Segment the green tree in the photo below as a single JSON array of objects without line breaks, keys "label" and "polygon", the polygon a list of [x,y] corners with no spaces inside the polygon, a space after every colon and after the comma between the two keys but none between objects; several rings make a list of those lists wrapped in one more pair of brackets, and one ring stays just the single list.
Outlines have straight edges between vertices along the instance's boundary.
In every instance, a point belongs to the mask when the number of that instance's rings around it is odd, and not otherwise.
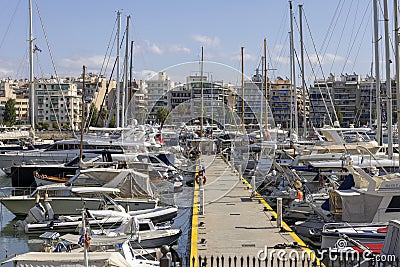
[{"label": "green tree", "polygon": [[339,123],[340,123],[341,126],[343,122],[343,115],[340,107],[337,107],[336,110],[337,115]]},{"label": "green tree", "polygon": [[62,128],[64,129],[62,130],[70,130],[70,125],[68,123],[64,123],[66,124],[63,124]]},{"label": "green tree", "polygon": [[90,107],[90,126],[97,126],[96,124],[98,117],[99,113],[98,110],[94,104],[93,102]]},{"label": "green tree", "polygon": [[161,108],[158,108],[156,115],[158,122],[159,123],[161,124],[161,129],[165,121],[168,116],[170,111],[167,109],[163,107],[159,107]]},{"label": "green tree", "polygon": [[113,128],[117,127],[116,126],[116,119],[114,114],[110,121],[108,127]]},{"label": "green tree", "polygon": [[54,122],[53,125],[53,129],[55,129],[59,130],[60,128],[58,123],[56,122]]},{"label": "green tree", "polygon": [[47,122],[43,122],[42,125],[42,129],[44,130],[48,130],[50,126],[51,125]]},{"label": "green tree", "polygon": [[16,121],[16,115],[15,100],[13,99],[8,99],[5,105],[5,109],[3,117],[4,119],[4,123],[8,126],[13,126]]},{"label": "green tree", "polygon": [[98,126],[104,126],[105,124],[105,122],[107,118],[107,111],[103,106],[100,110],[100,112],[98,114],[99,119],[97,125]]}]

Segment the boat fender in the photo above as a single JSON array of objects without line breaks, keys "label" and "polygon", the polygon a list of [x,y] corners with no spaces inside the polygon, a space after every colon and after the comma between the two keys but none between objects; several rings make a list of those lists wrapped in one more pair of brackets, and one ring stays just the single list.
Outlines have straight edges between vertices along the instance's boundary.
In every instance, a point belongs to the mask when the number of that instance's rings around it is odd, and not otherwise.
[{"label": "boat fender", "polygon": [[207,179],[205,175],[198,175],[200,174],[196,175],[195,179],[197,184],[200,184],[200,177],[202,177],[202,181],[203,185],[206,183]]},{"label": "boat fender", "polygon": [[90,246],[90,238],[88,234],[88,232],[86,232],[85,235],[85,244],[86,248],[89,248]]}]

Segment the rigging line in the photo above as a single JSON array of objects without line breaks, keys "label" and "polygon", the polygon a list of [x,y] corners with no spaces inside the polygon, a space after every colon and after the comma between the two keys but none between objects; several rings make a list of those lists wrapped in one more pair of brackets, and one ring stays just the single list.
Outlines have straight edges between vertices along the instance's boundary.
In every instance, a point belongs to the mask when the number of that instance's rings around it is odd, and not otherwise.
[{"label": "rigging line", "polygon": [[[107,68],[108,68],[111,56],[111,53],[114,47],[116,37],[116,33],[114,36],[114,34],[116,31],[116,27],[118,20],[116,17],[113,29],[111,33],[109,41],[107,47],[106,51],[101,68],[99,78],[100,78],[103,68],[104,67],[104,76],[105,76]],[[88,126],[86,127],[89,127],[91,122],[94,110],[95,109],[91,110],[90,110],[87,122]],[[100,94],[97,94],[94,100],[94,102],[96,102]],[[97,126],[98,118],[97,118],[94,126]],[[98,89],[98,82],[96,86],[96,92]],[[105,97],[107,93],[103,96]],[[113,39],[113,35],[114,37],[114,42]],[[111,44],[111,49],[110,47]],[[99,113],[98,116],[100,115]],[[107,55],[108,53],[108,57]],[[107,59],[107,63],[106,61]]]},{"label": "rigging line", "polygon": [[[365,18],[370,5],[370,0],[368,5],[367,5],[365,10],[358,28],[357,29],[356,33],[354,36],[353,42],[352,42],[351,46],[350,46],[344,62],[344,64],[341,72],[343,73],[347,62],[353,49],[357,38],[360,32],[361,28],[362,25]],[[364,33],[365,35],[365,31],[367,27],[365,27],[364,29]],[[357,56],[359,52],[359,49],[356,54]],[[353,32],[352,31],[351,36],[353,36]],[[361,42],[359,43],[362,43],[362,39]]]},{"label": "rigging line", "polygon": [[[333,67],[336,61],[336,58],[343,39],[344,31],[347,24],[347,22],[349,18],[350,13],[353,1],[351,1],[350,6],[348,9],[347,16],[346,14],[345,20],[341,29],[339,40],[337,43],[336,49],[334,55],[331,66],[329,72],[332,72]],[[346,61],[345,62],[346,64]]]},{"label": "rigging line", "polygon": [[[52,99],[47,86],[45,84],[46,88],[46,91],[48,95],[50,98],[50,103],[51,109],[54,114],[56,114]],[[35,53],[36,57],[36,61],[39,67],[40,72],[42,77],[44,77],[44,73],[41,65],[39,61],[39,58],[38,53]],[[59,131],[61,132],[61,128],[59,123],[58,116],[54,116],[56,117],[56,122],[58,126]]]},{"label": "rigging line", "polygon": [[[99,115],[100,115],[103,109],[103,106],[105,102],[106,97],[108,96],[108,92],[112,79],[113,74],[116,66],[117,60],[115,57],[114,64],[111,71],[109,80],[107,84],[106,85],[106,91],[104,96],[103,97],[101,105],[100,104]],[[117,36],[116,32],[115,35],[112,49],[110,50],[109,59],[111,59],[111,52],[113,49],[116,42]],[[111,113],[108,113],[109,116],[104,119],[103,126],[109,121],[109,118],[111,118]],[[99,124],[98,123],[98,119],[99,121],[100,116],[98,116],[95,125]],[[116,99],[112,100],[115,101],[115,100]]]},{"label": "rigging line", "polygon": [[[267,61],[267,71],[268,69],[268,65],[272,66],[271,67],[271,70],[274,71],[274,69],[278,69],[276,68],[275,67],[272,60],[272,56],[270,52],[270,49],[268,45],[268,41],[267,43],[267,56],[269,59],[269,61]],[[285,34],[286,38],[287,38],[289,37],[287,36],[289,35]],[[274,77],[272,74],[271,79],[272,81],[272,77]],[[285,39],[285,40],[286,41],[288,39]]]},{"label": "rigging line", "polygon": [[[356,61],[361,50],[361,47],[364,42],[363,41],[367,31],[367,29],[370,23],[367,23],[367,24],[364,29],[364,31],[362,35],[361,41],[359,43],[358,49],[356,50],[356,54],[355,59],[353,63],[352,72],[354,72]],[[369,19],[368,21],[370,21]]]},{"label": "rigging line", "polygon": [[[63,90],[62,90],[60,82],[61,82],[59,77],[57,71],[54,61],[54,58],[52,54],[47,36],[42,19],[38,5],[37,0],[35,2],[36,9],[39,17],[39,18],[41,25],[41,26],[46,42],[47,49],[48,49],[52,64],[54,72],[55,72],[57,82],[63,99],[65,100],[65,98]],[[68,117],[70,121],[71,127],[73,134],[74,135],[75,135],[75,131],[73,125],[74,125],[73,121],[73,117],[69,114],[68,108],[66,108],[66,112]],[[58,115],[54,115],[57,117],[58,117]],[[71,105],[72,107],[72,102]]]},{"label": "rigging line", "polygon": [[[282,46],[280,50],[279,49],[279,54],[276,61],[278,62],[274,67],[273,62],[272,64],[273,60],[271,54],[270,55],[269,50],[268,51],[267,49],[270,60],[272,68],[280,69],[279,68],[280,64],[282,64],[284,57],[285,52],[288,52],[284,48],[288,46]],[[287,43],[288,41],[289,35],[287,34],[286,33],[286,37],[283,43]]]},{"label": "rigging line", "polygon": [[[286,44],[288,36],[285,31],[286,24],[288,20],[288,12],[284,12],[284,14],[282,17],[282,19],[279,25],[278,31],[277,32],[281,34],[277,37],[279,38],[274,38],[273,48],[276,49],[280,46],[283,47],[281,44]],[[282,50],[284,48],[281,48],[281,52]],[[269,61],[272,62],[272,59]],[[267,50],[268,52],[269,54],[269,50]],[[277,66],[279,65],[277,64],[276,64]],[[282,41],[283,40],[285,41]]]},{"label": "rigging line", "polygon": [[[310,35],[311,40],[313,45],[314,50],[318,63],[320,69],[323,77],[324,81],[326,81],[326,79],[322,66],[319,55],[316,49],[315,42],[315,41],[312,34],[311,33],[310,25],[309,24],[306,16],[305,15],[305,19],[308,31]],[[334,114],[335,118],[335,120],[338,120],[338,118],[334,105],[327,83],[325,83],[325,87],[326,87],[329,98],[329,100],[331,104],[332,110]],[[304,47],[307,57],[310,63],[311,63],[311,59],[310,59],[309,55],[308,50]],[[315,80],[317,80],[317,78],[313,68],[312,64],[310,64],[310,66],[314,75]],[[330,119],[331,124],[332,123],[332,119],[330,115],[329,111],[327,108],[327,112]],[[325,100],[323,97],[324,104],[326,105]],[[318,84],[318,88],[320,89],[319,82]]]},{"label": "rigging line", "polygon": [[[124,33],[121,39],[121,41],[119,45],[120,45],[120,49],[121,48],[124,42],[125,34],[126,36],[126,31],[124,31]],[[110,121],[111,119],[111,113],[108,114],[110,115],[109,118],[107,120],[107,125]],[[115,106],[118,110],[118,106],[117,108],[116,106],[116,103],[113,103],[112,106],[112,110]],[[115,94],[113,102],[117,101],[116,100],[116,96]],[[116,61],[114,62],[117,62],[118,58],[119,57],[116,57]],[[105,96],[103,99],[103,103],[105,98]],[[115,64],[114,63],[114,67],[113,69],[115,68]],[[121,81],[117,81],[117,83],[119,82]],[[97,119],[96,123],[98,121]],[[118,112],[120,111],[116,111]],[[107,92],[106,93],[107,95]]]},{"label": "rigging line", "polygon": [[3,45],[7,35],[8,34],[11,27],[11,25],[14,19],[16,12],[17,11],[20,4],[21,0],[19,0],[17,3],[17,4],[11,17],[11,19],[8,25],[7,26],[6,30],[0,43],[0,50]]},{"label": "rigging line", "polygon": [[[347,48],[347,52],[346,57],[343,63],[343,67],[341,71],[342,74],[348,61],[350,54],[352,50],[358,34],[359,33],[359,29],[358,29],[356,34],[354,37],[355,20],[357,16],[358,16],[358,12],[359,6],[358,8],[359,1],[355,8],[352,8],[353,4],[353,1],[351,1],[350,7],[348,10],[349,12],[351,8],[352,9],[355,10],[354,19],[353,23],[349,23],[352,24],[351,31],[349,35],[350,36],[349,40],[350,38],[351,45],[348,47]],[[347,26],[347,16],[346,18],[346,22],[343,26],[343,31],[345,27],[346,24]],[[362,22],[361,24],[360,22],[360,28],[361,26]],[[352,42],[351,40],[352,38],[353,40]],[[364,15],[365,17],[365,14]]]},{"label": "rigging line", "polygon": [[[324,60],[325,56],[326,53],[328,48],[328,44],[330,44],[333,37],[334,31],[337,25],[339,20],[339,15],[340,13],[341,15],[344,5],[344,0],[341,5],[341,7],[339,2],[338,6],[338,10],[340,5],[340,7],[339,14],[338,13],[337,17],[335,13],[336,19],[334,25],[331,30],[330,33],[329,32],[326,34],[329,34],[329,39],[328,38],[327,44],[323,50],[323,48],[321,45],[320,54],[324,55],[322,60]],[[332,19],[333,21],[333,18]],[[331,70],[330,71],[331,73]]]},{"label": "rigging line", "polygon": [[[333,30],[336,26],[337,23],[339,19],[339,16],[337,16],[338,10],[339,12],[339,8],[341,5],[340,11],[340,13],[343,7],[343,2],[344,1],[340,0],[336,8],[329,24],[329,26],[324,38],[322,42],[320,50],[321,54],[325,54],[322,51],[326,43],[329,43],[332,37],[333,31]],[[325,52],[326,52],[327,47],[326,45]],[[330,33],[332,34],[329,34]]]},{"label": "rigging line", "polygon": [[[327,112],[328,117],[331,124],[332,126],[333,124],[332,118],[330,113],[325,99],[322,92],[320,84],[318,81],[313,65],[312,65],[310,57],[306,48],[303,49],[305,50],[310,66],[310,67],[314,76],[315,81],[317,81],[317,85],[318,89],[319,92],[325,108]],[[337,120],[337,118],[336,113],[334,107],[327,83],[325,83],[325,88],[329,97],[332,109],[335,114]],[[324,81],[326,81],[325,77],[324,76]],[[317,56],[318,58],[318,53]],[[315,82],[314,85],[315,87]]]}]

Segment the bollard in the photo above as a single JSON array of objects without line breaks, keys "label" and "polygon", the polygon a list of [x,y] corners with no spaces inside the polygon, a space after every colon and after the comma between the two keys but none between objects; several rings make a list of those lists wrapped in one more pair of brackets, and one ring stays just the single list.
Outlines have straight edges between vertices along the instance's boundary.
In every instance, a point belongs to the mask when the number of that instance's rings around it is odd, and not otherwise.
[{"label": "bollard", "polygon": [[160,250],[161,250],[162,255],[163,254],[161,258],[160,259],[160,267],[170,267],[171,265],[171,260],[167,255],[167,254],[169,251],[169,247],[165,245],[163,245]]},{"label": "bollard", "polygon": [[277,198],[277,227],[280,228],[282,227],[282,198]]},{"label": "bollard", "polygon": [[204,191],[203,176],[204,174],[200,175],[199,176],[199,208],[199,215],[204,215]]},{"label": "bollard", "polygon": [[251,189],[252,195],[253,196],[254,196],[256,189],[255,178],[254,174],[251,178],[251,183],[252,191]]}]

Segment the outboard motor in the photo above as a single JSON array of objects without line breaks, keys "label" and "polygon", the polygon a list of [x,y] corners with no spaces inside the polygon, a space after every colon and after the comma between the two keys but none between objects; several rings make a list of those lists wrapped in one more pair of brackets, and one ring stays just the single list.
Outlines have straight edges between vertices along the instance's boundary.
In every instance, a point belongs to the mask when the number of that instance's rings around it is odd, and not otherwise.
[{"label": "outboard motor", "polygon": [[49,220],[53,220],[54,218],[54,212],[49,202],[47,201],[44,202],[44,203],[47,213],[47,219]]},{"label": "outboard motor", "polygon": [[45,221],[46,217],[45,218],[46,212],[42,204],[41,203],[37,203],[35,206],[30,209],[27,216],[24,221],[27,224],[35,222],[41,222]]}]

